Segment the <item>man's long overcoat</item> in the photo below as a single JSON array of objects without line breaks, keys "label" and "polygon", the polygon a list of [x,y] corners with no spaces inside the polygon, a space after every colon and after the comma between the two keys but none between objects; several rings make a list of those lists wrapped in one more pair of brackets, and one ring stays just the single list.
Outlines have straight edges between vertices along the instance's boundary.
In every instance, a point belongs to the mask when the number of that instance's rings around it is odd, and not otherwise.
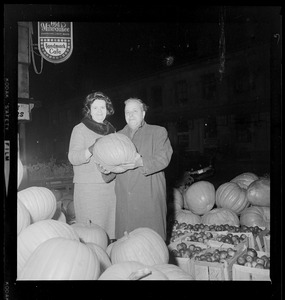
[{"label": "man's long overcoat", "polygon": [[166,237],[166,215],[167,211],[166,194],[166,182],[164,170],[170,162],[173,151],[168,135],[167,130],[163,127],[155,125],[150,125],[143,121],[142,124],[131,138],[131,129],[126,125],[119,133],[125,134],[132,140],[143,160],[143,166],[133,170],[129,170],[123,174],[118,174],[116,178],[115,189],[117,199],[116,220],[116,238],[118,239],[124,235],[124,231],[129,232],[140,227],[148,227],[156,231],[165,241]]}]

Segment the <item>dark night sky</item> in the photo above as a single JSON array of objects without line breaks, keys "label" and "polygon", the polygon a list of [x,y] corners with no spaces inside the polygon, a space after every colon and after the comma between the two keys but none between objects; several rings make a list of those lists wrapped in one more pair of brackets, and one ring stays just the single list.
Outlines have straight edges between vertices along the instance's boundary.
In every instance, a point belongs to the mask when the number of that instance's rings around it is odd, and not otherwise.
[{"label": "dark night sky", "polygon": [[[164,60],[166,56],[173,55],[175,59],[172,68],[185,62],[197,59],[197,41],[203,38],[211,40],[212,56],[219,56],[219,45],[221,13],[223,12],[226,35],[226,48],[228,52],[248,37],[252,28],[258,28],[260,23],[269,22],[277,7],[243,6],[208,6],[186,7],[173,5],[132,7],[119,5],[100,6],[92,5],[55,5],[15,4],[6,9],[7,15],[11,14],[18,21],[33,21],[33,43],[37,45],[37,21],[73,21],[73,52],[69,59],[62,63],[54,64],[44,60],[42,74],[35,74],[33,62],[30,66],[30,97],[37,101],[44,103],[85,96],[90,90],[103,90],[121,81],[125,81],[141,75],[167,68]],[[36,69],[40,70],[40,56],[35,54],[35,61]],[[260,27],[255,33],[263,34]]]}]

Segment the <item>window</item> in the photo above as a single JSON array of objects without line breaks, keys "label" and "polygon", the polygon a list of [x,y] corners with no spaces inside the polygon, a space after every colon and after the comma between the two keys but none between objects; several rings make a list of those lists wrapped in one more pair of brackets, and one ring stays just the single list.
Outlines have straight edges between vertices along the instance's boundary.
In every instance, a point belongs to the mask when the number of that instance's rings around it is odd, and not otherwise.
[{"label": "window", "polygon": [[162,102],[162,90],[161,86],[155,86],[151,88],[151,101],[153,108],[157,108],[161,107],[163,103]]},{"label": "window", "polygon": [[204,99],[209,100],[215,98],[216,94],[217,87],[216,86],[216,81],[215,74],[211,73],[212,74],[207,74],[202,76],[201,80],[202,84],[202,94]]},{"label": "window", "polygon": [[183,105],[187,104],[188,100],[187,86],[187,82],[184,80],[180,80],[182,81],[177,81],[175,84],[175,91],[176,101],[179,105]]}]

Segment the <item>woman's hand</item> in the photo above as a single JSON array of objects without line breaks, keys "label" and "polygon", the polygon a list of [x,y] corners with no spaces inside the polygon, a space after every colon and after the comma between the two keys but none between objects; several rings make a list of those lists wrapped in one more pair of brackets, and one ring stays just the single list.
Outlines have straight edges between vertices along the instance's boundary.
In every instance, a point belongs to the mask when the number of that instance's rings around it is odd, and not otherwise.
[{"label": "woman's hand", "polygon": [[102,173],[105,174],[110,174],[111,172],[105,169],[101,164],[97,163],[96,165],[98,170]]}]

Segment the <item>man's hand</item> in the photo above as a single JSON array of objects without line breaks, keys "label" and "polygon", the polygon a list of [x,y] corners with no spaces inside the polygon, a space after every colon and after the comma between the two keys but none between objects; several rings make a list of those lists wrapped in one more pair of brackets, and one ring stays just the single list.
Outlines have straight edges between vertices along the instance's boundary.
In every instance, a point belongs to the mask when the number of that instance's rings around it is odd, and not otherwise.
[{"label": "man's hand", "polygon": [[125,163],[115,167],[112,170],[112,172],[117,173],[123,173],[127,171],[127,170],[136,169],[138,167],[143,166],[143,162],[141,157],[140,154],[137,153],[136,158],[135,156],[134,162]]}]

